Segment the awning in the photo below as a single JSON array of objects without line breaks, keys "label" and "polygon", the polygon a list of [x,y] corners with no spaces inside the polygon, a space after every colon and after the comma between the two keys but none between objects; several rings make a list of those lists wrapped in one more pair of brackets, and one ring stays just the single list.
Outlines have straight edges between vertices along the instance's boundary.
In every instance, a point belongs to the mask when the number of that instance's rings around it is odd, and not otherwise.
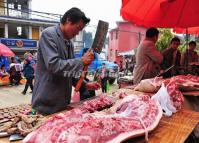
[{"label": "awning", "polygon": [[130,56],[135,55],[135,51],[133,50],[129,50],[131,51],[127,51],[118,53],[118,56]]}]

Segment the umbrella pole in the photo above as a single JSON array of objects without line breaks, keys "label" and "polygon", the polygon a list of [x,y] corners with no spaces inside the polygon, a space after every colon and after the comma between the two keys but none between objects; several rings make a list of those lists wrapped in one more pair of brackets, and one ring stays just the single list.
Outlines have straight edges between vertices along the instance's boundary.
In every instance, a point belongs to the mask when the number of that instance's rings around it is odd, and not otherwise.
[{"label": "umbrella pole", "polygon": [[185,63],[185,67],[186,65],[185,70],[186,74],[188,74],[188,69],[189,55],[189,50],[188,43],[189,37],[188,32],[188,28],[186,28],[186,54],[185,58],[186,56]]}]

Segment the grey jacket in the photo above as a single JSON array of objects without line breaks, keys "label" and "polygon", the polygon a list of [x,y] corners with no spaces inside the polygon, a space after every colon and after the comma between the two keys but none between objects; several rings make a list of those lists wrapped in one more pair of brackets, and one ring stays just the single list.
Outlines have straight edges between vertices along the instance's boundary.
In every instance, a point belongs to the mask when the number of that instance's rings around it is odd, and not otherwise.
[{"label": "grey jacket", "polygon": [[152,78],[156,76],[159,72],[160,68],[160,64],[162,63],[163,59],[163,57],[161,53],[156,49],[155,45],[156,44],[151,41],[145,39],[145,40],[139,45],[138,50],[136,54],[136,65],[134,71],[134,75],[133,73],[134,78],[133,80],[134,84],[138,84],[142,79]]},{"label": "grey jacket", "polygon": [[[45,115],[54,113],[65,109],[68,104],[70,103],[71,97],[72,83],[74,86],[77,80],[75,78],[74,73],[81,72],[83,68],[83,64],[81,59],[74,59],[74,48],[70,40],[65,40],[59,25],[47,28],[43,31],[39,42],[39,46],[37,55],[37,59],[36,76],[33,93],[32,100],[32,107],[38,111],[38,113]],[[82,87],[85,86],[85,82]]]}]

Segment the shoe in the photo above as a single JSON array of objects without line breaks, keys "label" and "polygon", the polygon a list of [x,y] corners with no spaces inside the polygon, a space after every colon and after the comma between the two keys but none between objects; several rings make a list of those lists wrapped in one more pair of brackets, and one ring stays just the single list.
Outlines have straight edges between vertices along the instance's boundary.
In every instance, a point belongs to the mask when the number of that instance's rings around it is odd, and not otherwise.
[{"label": "shoe", "polygon": [[33,91],[28,92],[31,93],[33,93]]},{"label": "shoe", "polygon": [[27,93],[23,91],[22,94],[25,95]]}]

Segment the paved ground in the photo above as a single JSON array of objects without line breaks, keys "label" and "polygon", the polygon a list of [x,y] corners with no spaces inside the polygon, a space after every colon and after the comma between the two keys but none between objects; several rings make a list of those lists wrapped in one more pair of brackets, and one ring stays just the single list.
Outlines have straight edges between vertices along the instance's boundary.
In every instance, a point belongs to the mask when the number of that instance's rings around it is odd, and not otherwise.
[{"label": "paved ground", "polygon": [[21,85],[17,86],[1,86],[0,89],[0,108],[3,108],[17,105],[30,103],[31,99],[31,93],[29,93],[30,91],[30,89],[28,90],[26,95],[21,94],[21,93],[23,90],[25,85]]},{"label": "paved ground", "polygon": [[[30,104],[31,102],[31,98],[32,94],[30,92],[29,94],[30,90],[29,88],[26,95],[21,94],[21,93],[23,90],[25,85],[20,85],[18,86],[0,86],[0,108],[2,108],[14,106],[22,104]],[[117,84],[113,84],[110,88],[110,91],[117,90],[118,88]],[[101,91],[102,90],[98,90],[97,93],[100,93]]]}]

